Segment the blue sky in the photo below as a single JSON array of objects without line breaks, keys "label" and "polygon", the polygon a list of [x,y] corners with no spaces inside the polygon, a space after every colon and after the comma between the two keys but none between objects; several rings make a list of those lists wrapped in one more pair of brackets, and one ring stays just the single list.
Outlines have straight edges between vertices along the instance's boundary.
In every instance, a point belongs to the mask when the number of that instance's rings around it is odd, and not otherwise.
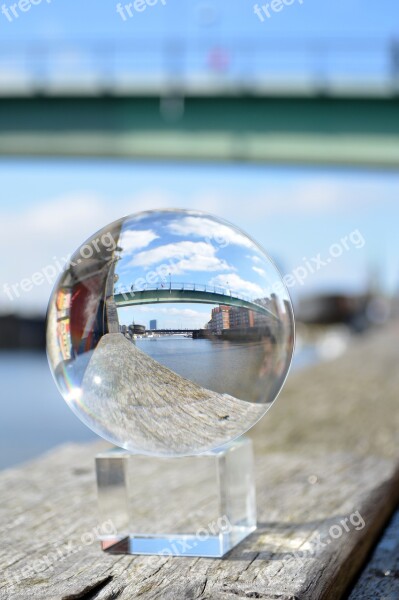
[{"label": "blue sky", "polygon": [[[390,292],[398,289],[399,283],[397,224],[399,220],[399,175],[395,173],[322,169],[236,165],[201,165],[106,161],[22,161],[0,160],[0,211],[2,260],[0,264],[0,311],[44,312],[58,265],[94,233],[109,223],[123,216],[145,210],[174,207],[201,210],[214,214],[237,225],[262,245],[284,274],[292,273],[319,254],[324,260],[330,256],[330,247],[357,230],[364,240],[364,244],[347,242],[341,254],[313,273],[308,273],[302,282],[296,281],[289,291],[293,298],[320,291],[341,291],[358,292],[365,289],[372,273],[378,268],[383,289]],[[40,285],[33,285],[29,291],[9,296],[4,291],[4,284],[18,284],[23,279],[31,279],[34,272],[46,272],[50,276]]]},{"label": "blue sky", "polygon": [[188,2],[184,0],[166,0],[166,7],[159,4],[125,22],[116,13],[116,2],[112,0],[87,0],[83,3],[79,0],[44,0],[10,24],[3,16],[0,20],[2,39],[22,40],[38,38],[56,40],[62,37],[69,38],[82,36],[86,39],[117,35],[179,36],[187,39],[194,33],[214,34],[221,36],[263,35],[274,34],[279,36],[296,34],[300,36],[359,36],[386,37],[398,33],[399,23],[397,19],[399,8],[397,0],[381,0],[377,3],[370,0],[303,0],[303,4],[295,3],[268,21],[266,29],[253,14],[253,2],[238,0],[229,3],[224,0],[201,0]]},{"label": "blue sky", "polygon": [[[227,1],[223,0],[165,0],[145,10],[124,21],[117,13],[115,0],[96,1],[92,0],[43,0],[39,4],[9,21],[5,14],[0,13],[0,72],[27,68],[39,72],[40,52],[49,44],[49,60],[45,70],[78,72],[107,72],[104,55],[126,43],[134,49],[138,59],[127,58],[122,52],[116,61],[121,71],[132,69],[143,72],[183,69],[203,73],[214,60],[226,65],[227,72],[244,76],[259,72],[278,70],[289,73],[301,72],[316,75],[326,70],[355,75],[390,76],[390,58],[388,52],[392,40],[399,38],[399,5],[397,0],[381,0],[377,3],[370,0],[303,0],[301,5],[299,0],[263,22],[253,13],[254,2],[246,0]],[[180,48],[175,54],[164,55],[166,46],[177,39],[186,50],[182,60]],[[239,42],[240,38],[252,47],[246,52]],[[215,48],[226,49],[226,55],[214,55]],[[19,51],[25,47],[30,48],[27,55]],[[7,0],[3,3],[7,9],[13,2]],[[335,50],[331,53],[331,43]]]}]

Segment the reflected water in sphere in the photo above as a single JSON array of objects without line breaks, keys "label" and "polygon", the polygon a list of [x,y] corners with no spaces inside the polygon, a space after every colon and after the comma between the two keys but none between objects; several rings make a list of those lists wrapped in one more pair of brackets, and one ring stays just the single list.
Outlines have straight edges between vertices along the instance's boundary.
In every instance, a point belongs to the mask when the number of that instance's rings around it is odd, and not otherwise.
[{"label": "reflected water in sphere", "polygon": [[216,448],[243,434],[261,418],[279,393],[289,370],[294,347],[294,321],[290,298],[277,269],[262,249],[243,232],[221,219],[196,211],[171,210],[140,213],[116,221],[95,234],[75,252],[56,285],[50,300],[47,321],[47,350],[50,366],[59,390],[70,407],[87,426],[107,440],[130,451],[153,455],[175,456],[196,454]]}]

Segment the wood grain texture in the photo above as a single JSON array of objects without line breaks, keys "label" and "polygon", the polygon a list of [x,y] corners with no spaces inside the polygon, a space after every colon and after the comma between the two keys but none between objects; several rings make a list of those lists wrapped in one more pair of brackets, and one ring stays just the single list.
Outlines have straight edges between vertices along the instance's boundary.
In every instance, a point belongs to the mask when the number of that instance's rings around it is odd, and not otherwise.
[{"label": "wood grain texture", "polygon": [[307,599],[336,600],[343,597],[362,569],[369,553],[399,501],[398,327],[391,326],[391,330],[358,339],[343,357],[333,362],[322,364],[290,377],[276,405],[251,433],[255,444],[259,527],[255,533],[223,559],[110,556],[102,553],[93,538],[96,525],[96,498],[93,461],[95,453],[105,447],[103,443],[62,447],[29,464],[0,474],[0,526],[2,543],[0,547],[0,599],[95,600],[167,599],[236,600],[258,598],[270,600]]},{"label": "wood grain texture", "polygon": [[[206,451],[219,446],[240,435],[248,427],[258,421],[267,409],[267,405],[242,401],[227,394],[220,394],[202,387],[182,377],[153,359],[125,338],[122,334],[105,334],[99,342],[87,366],[82,383],[82,397],[88,413],[97,415],[93,424],[97,426],[97,420],[107,424],[109,440],[132,440],[129,450],[163,455],[174,454],[179,455]],[[118,370],[108,368],[118,363]],[[113,402],[109,400],[114,393]],[[99,378],[101,385],[96,384]]]}]

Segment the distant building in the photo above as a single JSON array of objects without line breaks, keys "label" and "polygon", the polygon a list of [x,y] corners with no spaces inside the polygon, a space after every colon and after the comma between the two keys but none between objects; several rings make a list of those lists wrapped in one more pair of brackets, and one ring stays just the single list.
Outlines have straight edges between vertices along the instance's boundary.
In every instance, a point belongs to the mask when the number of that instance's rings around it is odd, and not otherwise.
[{"label": "distant building", "polygon": [[208,324],[208,328],[214,333],[218,334],[218,335],[222,333],[223,329],[230,329],[230,323],[229,314],[231,309],[232,308],[224,305],[221,305],[212,309],[212,315],[211,319]]},{"label": "distant building", "polygon": [[137,336],[137,334],[141,335],[145,333],[146,327],[145,329],[145,325],[142,325],[133,323],[133,324],[128,326],[129,331],[131,335],[136,334]]},{"label": "distant building", "polygon": [[254,326],[254,312],[246,308],[240,307],[235,308],[231,308],[229,315],[230,325],[230,329],[244,329],[249,328]]},{"label": "distant building", "polygon": [[154,330],[158,329],[157,324],[157,320],[155,319],[151,319],[153,320],[150,320],[149,324],[149,328],[150,330]]}]

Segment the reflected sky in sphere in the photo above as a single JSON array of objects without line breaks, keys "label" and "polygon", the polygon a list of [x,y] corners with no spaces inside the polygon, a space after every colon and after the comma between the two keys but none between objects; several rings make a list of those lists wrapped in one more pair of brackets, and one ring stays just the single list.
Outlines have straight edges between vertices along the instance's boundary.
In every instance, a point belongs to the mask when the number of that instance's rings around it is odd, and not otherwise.
[{"label": "reflected sky in sphere", "polygon": [[283,385],[291,362],[294,342],[294,321],[289,295],[274,264],[257,244],[237,228],[220,219],[201,212],[176,211],[151,211],[126,217],[104,228],[78,248],[56,286],[49,303],[47,330],[47,347],[50,366],[63,397],[81,420],[101,436],[117,445],[132,451],[155,455],[175,456],[195,454],[215,448],[239,436],[255,424],[271,405]]}]

